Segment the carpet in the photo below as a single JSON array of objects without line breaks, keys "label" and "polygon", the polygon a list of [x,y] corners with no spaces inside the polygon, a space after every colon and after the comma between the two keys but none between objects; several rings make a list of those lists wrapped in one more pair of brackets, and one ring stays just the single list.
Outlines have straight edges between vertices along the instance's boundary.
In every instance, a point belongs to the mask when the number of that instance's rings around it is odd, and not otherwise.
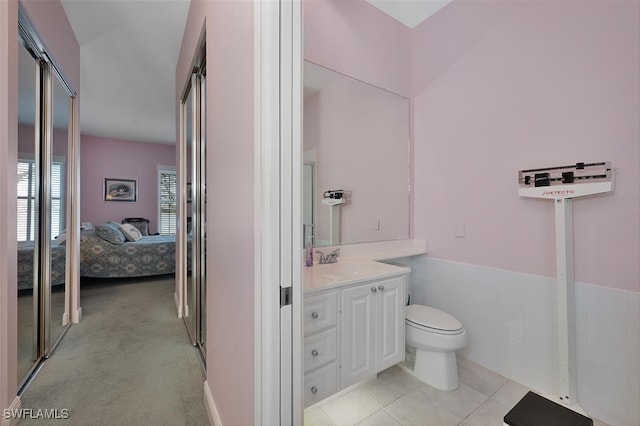
[{"label": "carpet", "polygon": [[22,408],[31,410],[29,417],[45,416],[42,410],[51,410],[59,419],[31,418],[19,420],[18,425],[44,424],[67,425],[208,425],[209,421],[203,399],[204,376],[196,350],[190,343],[183,321],[177,317],[174,302],[174,276],[150,279],[100,280],[83,281],[81,285],[81,303],[84,319],[78,324],[72,325],[52,357],[46,361],[42,369],[22,396]]}]

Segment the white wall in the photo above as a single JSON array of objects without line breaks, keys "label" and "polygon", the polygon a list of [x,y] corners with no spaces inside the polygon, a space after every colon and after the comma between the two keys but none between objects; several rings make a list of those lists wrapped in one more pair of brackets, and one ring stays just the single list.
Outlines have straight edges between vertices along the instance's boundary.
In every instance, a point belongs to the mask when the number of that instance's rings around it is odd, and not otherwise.
[{"label": "white wall", "polygon": [[[460,319],[468,333],[469,344],[458,354],[539,392],[551,395],[557,395],[557,361],[555,305],[555,279],[547,277],[432,258],[428,256],[414,259],[408,262],[412,269],[412,303],[426,304],[448,312]],[[632,292],[591,285],[577,282],[576,287],[576,328],[578,371],[578,403],[592,416],[613,425],[640,424],[640,360],[640,294]]]}]

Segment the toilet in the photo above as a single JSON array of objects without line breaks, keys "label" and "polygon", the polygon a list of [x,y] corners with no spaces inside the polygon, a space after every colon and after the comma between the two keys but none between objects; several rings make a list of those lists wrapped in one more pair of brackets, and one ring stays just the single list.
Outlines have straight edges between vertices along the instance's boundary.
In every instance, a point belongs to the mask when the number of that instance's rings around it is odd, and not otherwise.
[{"label": "toilet", "polygon": [[416,348],[415,365],[412,374],[423,382],[439,390],[449,391],[457,389],[459,381],[455,351],[464,347],[467,343],[467,335],[461,322],[450,314],[428,306],[412,304],[405,307],[405,334],[406,344]]}]

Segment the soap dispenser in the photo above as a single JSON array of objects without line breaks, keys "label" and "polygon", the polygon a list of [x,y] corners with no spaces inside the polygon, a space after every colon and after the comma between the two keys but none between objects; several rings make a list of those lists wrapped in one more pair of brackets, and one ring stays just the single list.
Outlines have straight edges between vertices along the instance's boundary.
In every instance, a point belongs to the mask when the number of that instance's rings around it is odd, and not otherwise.
[{"label": "soap dispenser", "polygon": [[306,266],[309,267],[313,266],[313,244],[312,242],[313,236],[308,236],[307,238],[306,247],[306,251],[305,255],[306,259]]}]

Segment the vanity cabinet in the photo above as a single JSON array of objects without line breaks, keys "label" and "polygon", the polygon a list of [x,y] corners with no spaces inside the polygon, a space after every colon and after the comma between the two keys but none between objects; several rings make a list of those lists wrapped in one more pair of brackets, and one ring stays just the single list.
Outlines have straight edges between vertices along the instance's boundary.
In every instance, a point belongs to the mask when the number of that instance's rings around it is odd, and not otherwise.
[{"label": "vanity cabinet", "polygon": [[375,377],[377,373],[403,360],[405,352],[404,341],[404,301],[405,275],[401,274],[386,278],[369,280],[323,291],[315,291],[304,298],[304,397],[305,407],[313,404],[337,392],[362,380]]},{"label": "vanity cabinet", "polygon": [[370,377],[404,359],[404,276],[368,282],[352,287],[346,288],[341,291],[341,313],[342,321],[340,329],[341,333],[341,370],[340,385],[344,388]]}]

